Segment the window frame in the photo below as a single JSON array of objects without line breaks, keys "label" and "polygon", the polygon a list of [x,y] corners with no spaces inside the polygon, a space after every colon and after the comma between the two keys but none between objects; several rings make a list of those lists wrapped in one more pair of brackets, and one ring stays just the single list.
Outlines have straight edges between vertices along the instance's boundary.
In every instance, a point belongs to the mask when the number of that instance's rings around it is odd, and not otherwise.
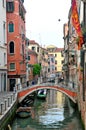
[{"label": "window frame", "polygon": [[57,54],[55,54],[55,57],[57,57]]},{"label": "window frame", "polygon": [[[14,62],[11,62],[9,65],[9,70],[12,71],[16,70],[16,66]],[[14,64],[14,68],[11,68],[11,65]]]},{"label": "window frame", "polygon": [[[12,47],[12,45],[10,45],[11,43],[13,43],[13,45],[14,45],[14,42],[12,41],[9,43],[9,54],[14,54],[15,51],[14,46],[13,47],[11,51],[11,47]],[[11,52],[12,51],[12,52]]]},{"label": "window frame", "polygon": [[30,61],[30,56],[28,56],[28,61]]},{"label": "window frame", "polygon": [[57,60],[55,60],[55,64],[57,65]]},{"label": "window frame", "polygon": [[39,52],[39,47],[37,47],[37,52]]},{"label": "window frame", "polygon": [[[32,45],[32,49],[34,52],[36,48],[33,46]],[[33,50],[33,48],[34,48],[34,49]]]},{"label": "window frame", "polygon": [[6,9],[8,13],[13,13],[14,11],[14,1],[9,1],[7,2],[6,3]]},{"label": "window frame", "polygon": [[9,33],[13,33],[14,31],[14,24],[11,20],[8,25],[8,31]]}]

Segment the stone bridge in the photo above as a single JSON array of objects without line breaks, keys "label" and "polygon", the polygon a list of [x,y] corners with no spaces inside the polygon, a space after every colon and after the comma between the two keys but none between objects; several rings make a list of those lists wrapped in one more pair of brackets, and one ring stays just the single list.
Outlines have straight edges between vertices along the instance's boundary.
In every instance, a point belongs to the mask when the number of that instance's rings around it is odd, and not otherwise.
[{"label": "stone bridge", "polygon": [[42,85],[38,85],[36,86],[28,87],[23,90],[19,91],[18,94],[18,101],[19,103],[23,101],[26,96],[38,90],[43,89],[53,89],[63,93],[69,97],[74,103],[76,103],[77,95],[77,93],[67,89],[63,87],[51,85],[46,86]]}]

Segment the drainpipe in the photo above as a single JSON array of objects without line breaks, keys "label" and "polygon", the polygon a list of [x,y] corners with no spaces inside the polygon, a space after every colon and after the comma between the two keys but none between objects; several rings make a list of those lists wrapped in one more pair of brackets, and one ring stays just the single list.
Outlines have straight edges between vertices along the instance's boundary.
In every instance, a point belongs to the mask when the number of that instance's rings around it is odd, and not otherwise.
[{"label": "drainpipe", "polygon": [[68,47],[68,51],[67,54],[68,52],[67,57],[68,57],[67,62],[68,64],[67,65],[68,69],[67,74],[67,86],[69,82],[69,32],[68,30],[67,42]]},{"label": "drainpipe", "polygon": [[29,84],[29,74],[28,61],[28,49],[29,43],[29,39],[26,38],[26,85],[28,88]]}]

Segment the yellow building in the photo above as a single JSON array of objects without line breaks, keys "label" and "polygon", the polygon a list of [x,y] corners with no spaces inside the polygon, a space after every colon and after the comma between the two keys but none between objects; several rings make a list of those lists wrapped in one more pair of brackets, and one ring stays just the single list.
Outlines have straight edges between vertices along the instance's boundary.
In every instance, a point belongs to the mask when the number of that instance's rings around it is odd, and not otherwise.
[{"label": "yellow building", "polygon": [[48,47],[47,45],[47,49],[49,54],[53,54],[53,55],[55,58],[55,72],[57,73],[61,73],[62,71],[62,63],[64,59],[63,58],[61,53],[63,49],[64,48],[57,48],[57,47],[53,45],[49,45]]}]

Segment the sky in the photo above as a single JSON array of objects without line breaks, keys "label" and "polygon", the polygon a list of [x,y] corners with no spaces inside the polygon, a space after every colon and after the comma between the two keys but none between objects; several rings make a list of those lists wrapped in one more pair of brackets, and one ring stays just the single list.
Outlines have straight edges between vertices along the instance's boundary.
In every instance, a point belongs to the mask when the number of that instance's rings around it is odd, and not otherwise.
[{"label": "sky", "polygon": [[[38,44],[42,46],[42,47],[50,45],[54,45],[58,47],[59,48],[64,46],[63,35],[63,24],[67,23],[68,21],[68,15],[71,3],[71,0],[24,0],[24,4],[26,11],[26,36],[31,40],[35,40]],[[59,20],[60,18],[60,22]]]}]

